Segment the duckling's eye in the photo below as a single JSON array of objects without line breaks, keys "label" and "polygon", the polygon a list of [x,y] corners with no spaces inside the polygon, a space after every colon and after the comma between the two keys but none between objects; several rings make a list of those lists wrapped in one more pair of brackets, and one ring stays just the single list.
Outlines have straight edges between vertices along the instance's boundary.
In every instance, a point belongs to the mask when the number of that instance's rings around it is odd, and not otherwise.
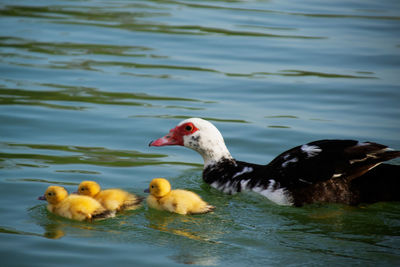
[{"label": "duckling's eye", "polygon": [[187,125],[185,128],[186,131],[191,132],[193,130],[193,126],[191,125]]},{"label": "duckling's eye", "polygon": [[154,188],[154,185],[152,185],[151,188]]},{"label": "duckling's eye", "polygon": [[50,192],[46,195],[51,196],[53,194]]}]

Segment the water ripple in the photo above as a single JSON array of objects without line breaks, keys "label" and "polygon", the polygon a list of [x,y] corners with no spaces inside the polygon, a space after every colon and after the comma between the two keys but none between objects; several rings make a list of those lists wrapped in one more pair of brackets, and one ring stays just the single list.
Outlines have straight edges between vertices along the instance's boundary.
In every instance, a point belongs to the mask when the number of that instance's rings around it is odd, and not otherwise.
[{"label": "water ripple", "polygon": [[[74,25],[78,25],[95,26],[105,28],[116,28],[140,32],[146,32],[168,34],[212,35],[214,34],[230,36],[258,37],[277,38],[324,39],[327,37],[314,36],[275,34],[258,31],[250,30],[252,31],[235,30],[223,28],[211,27],[196,25],[174,25],[157,22],[155,21],[151,23],[147,20],[143,20],[143,18],[156,17],[161,17],[170,16],[171,14],[167,12],[150,12],[145,9],[140,12],[128,12],[116,10],[110,10],[106,12],[90,7],[86,7],[82,6],[79,10],[72,10],[67,6],[53,6],[47,7],[25,6],[15,6],[9,5],[0,10],[0,15],[7,16],[28,17],[52,19],[54,23],[58,23]],[[207,6],[193,5],[181,2],[176,2],[176,4],[194,7],[211,8]],[[243,11],[255,11],[260,12],[260,10],[254,10],[223,8],[228,10]],[[273,13],[280,13],[278,12],[265,10],[262,12]],[[259,28],[257,29],[268,30],[268,28]],[[212,6],[214,9],[219,7]]]},{"label": "water ripple", "polygon": [[[167,157],[167,155],[161,154],[145,153],[129,150],[112,150],[100,147],[88,147],[66,146],[46,144],[3,144],[9,147],[29,148],[31,151],[27,153],[5,152],[0,152],[0,168],[11,168],[19,165],[18,160],[31,160],[33,165],[38,164],[54,165],[77,164],[94,165],[110,167],[135,167],[151,165],[169,164],[172,165],[193,166],[197,167],[202,165],[198,164],[181,162],[162,161],[161,158]],[[56,152],[56,155],[52,155],[47,151],[52,151]]]},{"label": "water ripple", "polygon": [[45,42],[7,36],[0,36],[0,47],[25,50],[30,52],[54,55],[69,55],[74,56],[91,54],[98,55],[126,56],[129,57],[141,57],[164,58],[166,57],[153,54],[149,54],[143,53],[154,50],[144,46],[129,46],[106,44],[108,45],[98,44],[79,43],[67,42]]},{"label": "water ripple", "polygon": [[[194,116],[178,115],[135,115],[129,117],[140,118],[152,118],[171,119],[179,119],[183,120],[188,119],[193,117]],[[249,121],[237,119],[227,119],[211,117],[202,117],[203,119],[211,121],[220,122],[239,123],[250,123]]]},{"label": "water ripple", "polygon": [[[62,89],[57,91],[45,90],[36,91],[24,89],[10,88],[0,88],[0,105],[31,105],[42,106],[50,108],[80,110],[87,108],[82,106],[56,104],[52,103],[47,103],[50,101],[76,103],[87,103],[107,105],[119,105],[153,107],[162,107],[159,105],[155,105],[149,102],[161,101],[165,104],[166,103],[175,101],[182,102],[190,102],[209,103],[191,98],[171,97],[151,95],[144,93],[134,93],[114,92],[100,91],[94,88],[69,86],[54,84],[39,84],[42,86]],[[196,110],[202,108],[188,107],[175,105],[173,106],[164,106],[164,107],[188,109],[189,110]]]}]

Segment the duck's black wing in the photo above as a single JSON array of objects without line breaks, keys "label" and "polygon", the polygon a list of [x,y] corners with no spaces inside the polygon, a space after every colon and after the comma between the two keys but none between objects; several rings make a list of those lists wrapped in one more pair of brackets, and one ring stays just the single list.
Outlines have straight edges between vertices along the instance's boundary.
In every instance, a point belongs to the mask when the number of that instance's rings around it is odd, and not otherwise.
[{"label": "duck's black wing", "polygon": [[334,178],[341,179],[345,179],[349,182],[355,178],[361,176],[382,162],[398,157],[400,157],[400,151],[395,151],[383,145],[370,142],[360,142],[353,140],[319,140],[300,146],[291,149],[281,154],[272,161],[266,166],[268,170],[268,176],[279,182],[281,186],[289,189],[307,186]]}]

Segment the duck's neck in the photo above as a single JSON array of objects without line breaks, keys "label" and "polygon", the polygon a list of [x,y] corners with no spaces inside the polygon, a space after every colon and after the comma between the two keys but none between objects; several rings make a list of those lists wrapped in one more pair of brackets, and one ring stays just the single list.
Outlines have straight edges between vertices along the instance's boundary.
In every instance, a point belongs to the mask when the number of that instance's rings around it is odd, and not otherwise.
[{"label": "duck's neck", "polygon": [[[226,146],[221,134],[218,132],[213,132],[215,133],[202,136],[198,135],[194,135],[189,137],[185,137],[184,142],[185,146],[192,149],[196,151],[203,157],[204,163],[204,169],[208,167],[216,164],[224,159],[228,160],[233,159],[229,151]],[[211,136],[212,138],[208,137]]]},{"label": "duck's neck", "polygon": [[204,152],[206,153],[200,153],[203,158],[204,162],[204,169],[208,167],[216,164],[225,160],[233,160],[232,156],[231,155],[226,147],[225,146],[225,150],[218,149],[208,150]]},{"label": "duck's neck", "polygon": [[224,143],[218,143],[197,151],[202,155],[204,162],[204,169],[205,169],[210,166],[214,165],[225,160],[233,160],[233,158]]}]

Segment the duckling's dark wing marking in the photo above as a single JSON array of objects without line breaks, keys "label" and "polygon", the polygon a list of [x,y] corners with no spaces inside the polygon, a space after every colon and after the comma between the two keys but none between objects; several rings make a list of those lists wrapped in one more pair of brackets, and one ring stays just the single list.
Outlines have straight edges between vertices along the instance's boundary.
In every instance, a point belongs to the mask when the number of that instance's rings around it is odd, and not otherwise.
[{"label": "duckling's dark wing marking", "polygon": [[395,151],[391,150],[386,146],[370,142],[365,142],[361,143],[353,140],[320,140],[293,148],[281,154],[272,161],[267,166],[269,177],[276,177],[275,179],[279,181],[280,185],[289,189],[303,187],[334,178],[341,178],[349,181],[362,175],[382,162],[400,156],[400,151]]},{"label": "duckling's dark wing marking", "polygon": [[115,211],[109,210],[102,210],[101,212],[93,214],[91,217],[91,220],[102,219],[113,217],[115,216]]},{"label": "duckling's dark wing marking", "polygon": [[205,209],[201,211],[195,212],[190,212],[187,214],[191,215],[200,214],[205,214],[211,212],[213,212],[214,211],[216,207],[211,205],[207,205]]},{"label": "duckling's dark wing marking", "polygon": [[144,197],[134,195],[136,196],[131,197],[128,201],[124,202],[124,203],[120,208],[120,210],[129,209],[138,206],[144,199]]}]

